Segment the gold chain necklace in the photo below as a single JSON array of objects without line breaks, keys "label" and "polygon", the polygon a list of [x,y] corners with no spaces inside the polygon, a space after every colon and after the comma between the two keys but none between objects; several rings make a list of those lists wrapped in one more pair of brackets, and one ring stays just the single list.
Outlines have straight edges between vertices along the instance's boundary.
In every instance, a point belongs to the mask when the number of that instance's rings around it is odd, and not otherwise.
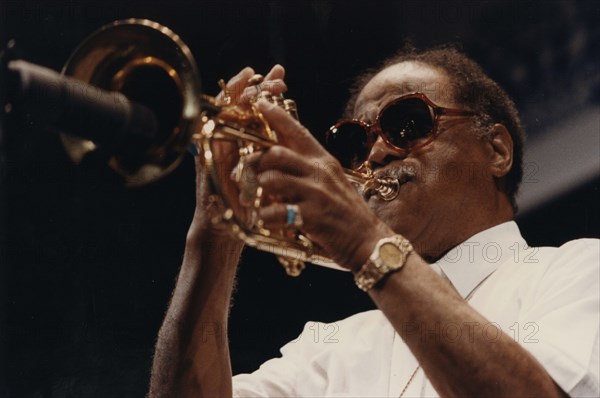
[{"label": "gold chain necklace", "polygon": [[401,398],[405,395],[404,394],[413,380],[416,374],[420,368],[420,365],[417,365],[417,366],[410,377],[408,381],[401,392],[399,396],[399,398]]},{"label": "gold chain necklace", "polygon": [[[402,398],[421,367],[419,363],[415,369],[399,395],[399,398]],[[469,302],[475,293],[483,284],[495,271],[486,276],[465,298],[465,302]],[[442,271],[442,275],[444,279],[448,281],[452,287],[456,290],[456,289],[447,276]]]}]

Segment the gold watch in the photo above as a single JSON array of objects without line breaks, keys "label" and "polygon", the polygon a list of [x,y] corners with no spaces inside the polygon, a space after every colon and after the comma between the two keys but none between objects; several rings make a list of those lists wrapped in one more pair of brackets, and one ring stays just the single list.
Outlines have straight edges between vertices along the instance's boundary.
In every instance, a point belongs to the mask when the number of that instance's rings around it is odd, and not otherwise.
[{"label": "gold watch", "polygon": [[408,256],[413,249],[412,245],[407,239],[400,235],[395,235],[390,237],[384,238],[378,241],[372,253],[367,261],[355,275],[354,277],[356,285],[362,290],[366,292],[381,280],[386,275],[392,272],[400,270],[405,264]]}]

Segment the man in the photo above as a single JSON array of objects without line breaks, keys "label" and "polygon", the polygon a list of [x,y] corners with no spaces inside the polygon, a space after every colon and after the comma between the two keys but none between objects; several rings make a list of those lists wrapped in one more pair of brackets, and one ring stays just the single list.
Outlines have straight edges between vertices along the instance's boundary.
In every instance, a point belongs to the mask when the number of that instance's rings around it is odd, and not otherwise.
[{"label": "man", "polygon": [[[578,240],[557,248],[528,248],[514,223],[515,196],[521,176],[522,133],[518,116],[506,94],[465,56],[453,49],[437,49],[423,52],[409,51],[388,61],[375,73],[362,78],[348,108],[352,126],[364,128],[365,137],[373,136],[362,160],[359,149],[354,153],[357,166],[367,159],[377,176],[395,176],[401,183],[398,197],[387,202],[371,191],[361,197],[344,177],[342,168],[304,128],[279,108],[260,101],[258,106],[283,143],[249,159],[265,194],[284,196],[286,203],[272,203],[260,209],[267,228],[285,228],[301,214],[302,229],[341,266],[354,272],[357,285],[367,292],[380,310],[361,313],[337,323],[336,345],[301,337],[282,348],[283,357],[268,361],[253,374],[232,377],[226,336],[228,311],[241,244],[209,224],[203,205],[207,194],[200,163],[198,167],[198,208],[188,235],[185,256],[174,295],[158,339],[149,396],[502,396],[595,396],[599,395],[598,366],[598,241]],[[254,72],[248,68],[230,81],[228,88],[242,102],[258,89],[247,84]],[[328,182],[313,179],[315,166],[334,163]],[[262,84],[281,83],[285,71],[276,65]]]}]

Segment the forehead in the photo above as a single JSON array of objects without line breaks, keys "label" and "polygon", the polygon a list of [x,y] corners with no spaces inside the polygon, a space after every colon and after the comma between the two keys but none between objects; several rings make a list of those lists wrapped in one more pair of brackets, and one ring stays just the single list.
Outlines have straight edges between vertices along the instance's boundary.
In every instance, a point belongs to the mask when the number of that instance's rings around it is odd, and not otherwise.
[{"label": "forehead", "polygon": [[354,110],[356,116],[364,116],[375,109],[379,109],[390,101],[402,95],[414,92],[422,92],[437,105],[450,107],[454,105],[450,80],[442,70],[420,62],[410,61],[393,65],[383,70],[373,77],[364,87],[357,99]]}]

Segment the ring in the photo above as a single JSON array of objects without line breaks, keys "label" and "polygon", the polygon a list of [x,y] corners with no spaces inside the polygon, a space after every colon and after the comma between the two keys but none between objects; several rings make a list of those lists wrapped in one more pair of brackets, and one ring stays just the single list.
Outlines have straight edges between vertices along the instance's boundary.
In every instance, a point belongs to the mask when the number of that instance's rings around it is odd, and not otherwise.
[{"label": "ring", "polygon": [[301,215],[299,206],[297,205],[287,204],[286,207],[287,213],[286,226],[289,227],[291,226],[299,228],[303,225],[303,220]]},{"label": "ring", "polygon": [[257,97],[259,97],[261,95],[262,91],[260,84],[256,84],[255,87],[257,91],[256,96]]}]

